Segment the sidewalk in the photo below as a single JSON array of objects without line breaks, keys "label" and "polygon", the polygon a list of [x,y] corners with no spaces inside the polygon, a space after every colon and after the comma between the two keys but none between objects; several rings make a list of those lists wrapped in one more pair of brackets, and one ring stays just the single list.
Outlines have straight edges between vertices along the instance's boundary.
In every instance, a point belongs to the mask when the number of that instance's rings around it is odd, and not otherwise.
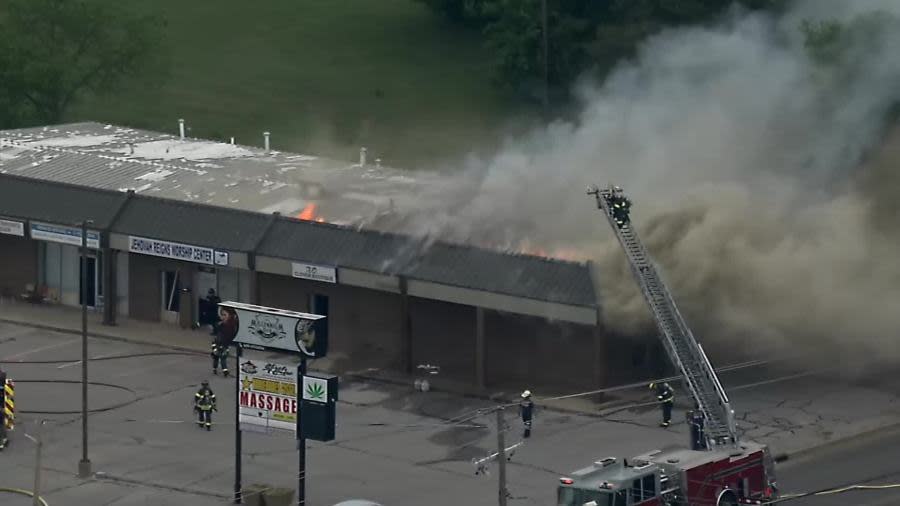
[{"label": "sidewalk", "polygon": [[[124,318],[119,318],[115,326],[103,325],[101,313],[88,310],[88,336],[135,343],[160,346],[181,351],[204,353],[209,353],[210,337],[208,331],[199,330],[185,330],[173,325],[141,321]],[[0,299],[0,321],[24,325],[62,332],[78,334],[82,332],[81,309],[59,305],[26,303],[7,299]]]},{"label": "sidewalk", "polygon": [[[826,444],[900,424],[900,378],[883,379],[878,385],[812,375],[790,375],[788,370],[770,371],[754,369],[722,374],[722,380],[737,412],[739,430],[745,437],[769,444],[776,455],[795,455]],[[659,411],[655,406],[630,407],[653,400],[645,388],[617,391],[614,398],[607,396],[600,403],[594,395],[550,401],[541,401],[549,395],[535,386],[538,407],[537,424],[543,411],[554,412],[553,416],[588,416],[608,427],[614,427],[622,440],[629,440],[649,430],[658,431]],[[206,330],[185,330],[178,327],[121,318],[116,326],[102,326],[100,313],[88,313],[88,331],[90,336],[204,354],[208,353],[210,336]],[[427,410],[411,401],[404,409],[434,418],[447,420],[457,414],[461,404],[489,406],[495,401],[507,401],[515,398],[515,392],[487,392],[434,377],[432,392],[413,396],[429,406]],[[78,308],[29,304],[5,300],[0,305],[0,321],[77,334],[81,333],[81,314]],[[375,389],[391,391],[393,395],[411,399],[413,378],[392,371],[369,370],[340,374],[359,383],[382,384]],[[673,443],[682,443],[688,440],[683,411],[689,407],[689,397],[683,392],[678,392],[673,426],[664,432]],[[328,364],[317,360],[317,369],[327,370]]]},{"label": "sidewalk", "polygon": [[[103,325],[101,313],[88,310],[88,336],[160,347],[182,351],[208,354],[211,337],[206,327],[194,330],[181,328],[175,325],[143,321],[119,317],[115,326]],[[17,324],[80,335],[82,331],[81,308],[46,304],[33,304],[0,298],[0,322]],[[514,398],[519,392],[487,391],[450,379],[437,376],[428,378],[432,389],[475,398],[493,400]],[[579,398],[548,403],[559,409],[583,413],[623,405],[631,400],[607,396],[602,403],[596,402],[598,395],[590,398]],[[338,371],[342,376],[411,387],[418,376],[412,377],[396,371],[367,369],[358,371]],[[310,370],[334,373],[331,362],[326,358],[310,363]]]}]

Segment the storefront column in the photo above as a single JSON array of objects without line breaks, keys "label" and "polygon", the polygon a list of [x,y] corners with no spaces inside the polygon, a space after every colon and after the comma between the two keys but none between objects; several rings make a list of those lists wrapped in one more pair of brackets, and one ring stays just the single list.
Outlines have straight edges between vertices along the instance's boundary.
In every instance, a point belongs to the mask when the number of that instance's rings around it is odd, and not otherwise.
[{"label": "storefront column", "polygon": [[414,370],[413,361],[412,336],[411,321],[409,307],[409,297],[407,291],[407,280],[400,276],[399,280],[401,295],[401,340],[403,368],[407,374],[412,374]]},{"label": "storefront column", "polygon": [[118,284],[117,277],[117,264],[118,260],[117,256],[118,252],[109,248],[104,248],[102,255],[103,258],[101,275],[103,280],[104,294],[103,325],[116,325],[118,298],[117,288]]},{"label": "storefront column", "polygon": [[475,307],[475,340],[476,378],[478,387],[484,390],[487,386],[486,381],[486,361],[485,357],[486,349],[484,325],[484,309],[481,307]]},{"label": "storefront column", "polygon": [[[594,384],[599,388],[607,387],[607,378],[610,359],[606,352],[606,342],[604,335],[602,324],[600,320],[601,316],[598,309],[598,321],[593,327],[593,354],[594,358],[593,362],[594,366],[593,368]],[[603,399],[603,393],[597,397],[598,402]]]},{"label": "storefront column", "polygon": [[249,290],[250,298],[249,304],[260,305],[259,273],[257,271],[254,270],[250,272],[249,278],[250,288]]}]

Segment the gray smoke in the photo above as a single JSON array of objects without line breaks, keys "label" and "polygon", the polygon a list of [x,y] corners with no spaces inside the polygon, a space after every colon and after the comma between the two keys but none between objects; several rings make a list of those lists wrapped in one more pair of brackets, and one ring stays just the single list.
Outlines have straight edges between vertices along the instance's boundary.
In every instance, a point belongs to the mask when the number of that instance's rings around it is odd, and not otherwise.
[{"label": "gray smoke", "polygon": [[[634,221],[696,333],[706,340],[751,336],[756,347],[832,344],[900,359],[896,336],[900,325],[900,266],[896,231],[899,135],[885,137],[888,110],[900,99],[900,6],[896,0],[811,0],[796,3],[780,18],[734,11],[716,27],[670,30],[647,41],[634,61],[623,63],[603,84],[583,83],[578,90],[585,106],[577,123],[556,123],[523,139],[512,140],[490,161],[472,161],[446,191],[441,213],[419,216],[416,226],[429,233],[466,242],[507,242],[513,249],[524,240],[547,251],[579,251],[598,262],[606,323],[626,333],[647,331],[650,319],[611,233],[584,190],[588,184],[618,183],[634,199]],[[804,46],[800,22],[828,18],[844,23],[843,60],[833,67],[814,64]]]}]

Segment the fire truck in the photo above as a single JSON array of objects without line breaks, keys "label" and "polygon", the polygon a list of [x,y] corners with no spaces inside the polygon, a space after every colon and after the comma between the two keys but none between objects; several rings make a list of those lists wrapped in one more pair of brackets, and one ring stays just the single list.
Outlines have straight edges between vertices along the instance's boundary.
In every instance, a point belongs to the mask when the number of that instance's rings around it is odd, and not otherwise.
[{"label": "fire truck", "polygon": [[678,369],[694,401],[694,410],[687,413],[691,436],[690,447],[672,447],[654,451],[629,459],[607,457],[559,479],[557,506],[733,506],[743,504],[761,504],[778,498],[773,458],[765,445],[739,439],[734,416],[728,397],[702,347],[694,337],[636,232],[628,215],[631,203],[619,187],[591,188],[587,192],[596,198],[597,206],[606,216],[627,257],[633,274],[651,311],[667,354]]}]

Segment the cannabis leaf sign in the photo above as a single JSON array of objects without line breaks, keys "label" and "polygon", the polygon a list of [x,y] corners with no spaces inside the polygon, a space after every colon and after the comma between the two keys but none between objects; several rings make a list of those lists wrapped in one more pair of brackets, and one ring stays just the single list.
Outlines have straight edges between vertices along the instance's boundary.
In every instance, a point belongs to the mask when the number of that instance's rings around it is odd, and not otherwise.
[{"label": "cannabis leaf sign", "polygon": [[324,402],[325,390],[320,384],[316,383],[308,383],[306,387],[306,393],[309,399]]}]

